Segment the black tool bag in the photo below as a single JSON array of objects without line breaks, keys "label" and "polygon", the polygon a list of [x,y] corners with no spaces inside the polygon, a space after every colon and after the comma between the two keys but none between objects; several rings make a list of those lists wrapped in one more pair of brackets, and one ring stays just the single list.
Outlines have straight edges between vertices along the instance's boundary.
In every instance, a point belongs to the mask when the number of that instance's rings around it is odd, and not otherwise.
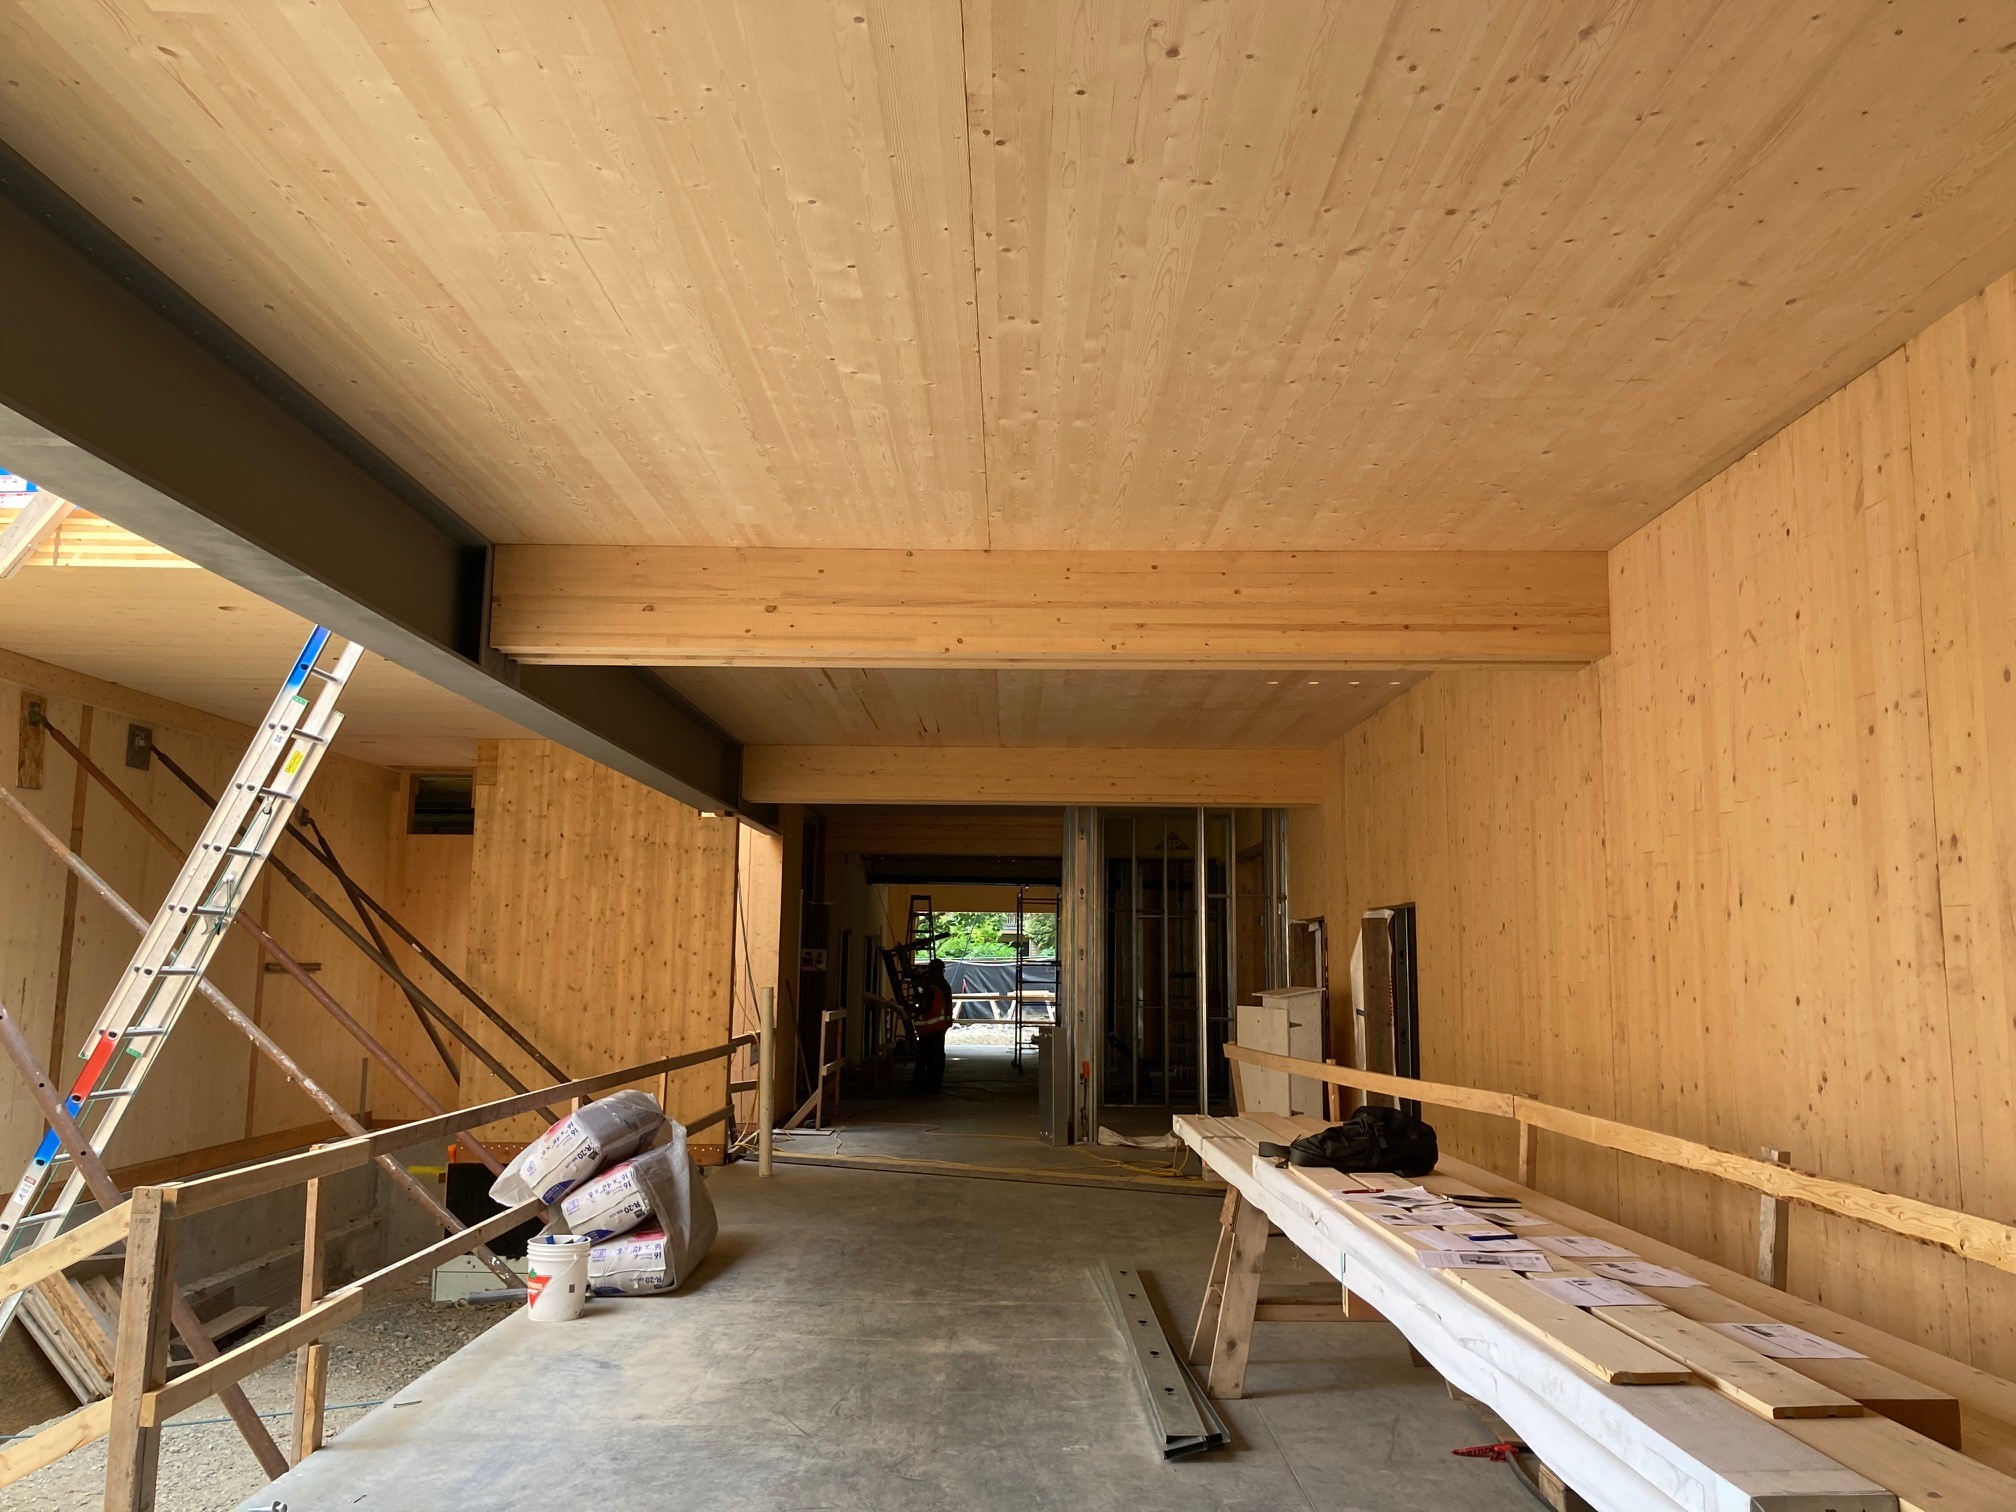
[{"label": "black tool bag", "polygon": [[1343,1123],[1300,1138],[1288,1147],[1262,1145],[1262,1155],[1284,1154],[1291,1165],[1334,1169],[1345,1172],[1382,1172],[1416,1178],[1434,1172],[1438,1157],[1437,1135],[1431,1126],[1399,1109],[1382,1106],[1364,1106]]}]

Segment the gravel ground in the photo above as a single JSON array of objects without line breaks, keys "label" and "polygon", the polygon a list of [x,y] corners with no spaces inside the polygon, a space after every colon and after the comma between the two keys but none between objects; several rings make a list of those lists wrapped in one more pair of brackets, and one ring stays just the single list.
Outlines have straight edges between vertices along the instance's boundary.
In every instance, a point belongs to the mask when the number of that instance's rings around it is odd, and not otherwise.
[{"label": "gravel ground", "polygon": [[[363,1416],[366,1407],[394,1396],[421,1374],[508,1314],[510,1307],[437,1305],[427,1299],[423,1284],[411,1297],[393,1297],[325,1336],[330,1348],[327,1436],[331,1440]],[[163,1440],[157,1507],[160,1512],[229,1512],[267,1480],[214,1398],[171,1421]],[[102,1506],[105,1446],[103,1439],[0,1492],[0,1512],[85,1512]],[[290,1357],[250,1376],[244,1386],[284,1453],[292,1453],[293,1362]],[[292,1314],[275,1313],[274,1323]]]}]

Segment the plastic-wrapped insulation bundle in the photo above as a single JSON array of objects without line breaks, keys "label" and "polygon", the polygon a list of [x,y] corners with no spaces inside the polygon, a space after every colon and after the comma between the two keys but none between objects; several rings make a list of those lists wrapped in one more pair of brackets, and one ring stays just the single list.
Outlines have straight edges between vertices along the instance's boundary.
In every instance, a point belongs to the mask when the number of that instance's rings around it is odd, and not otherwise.
[{"label": "plastic-wrapped insulation bundle", "polygon": [[510,1162],[490,1188],[491,1199],[508,1208],[536,1197],[550,1206],[611,1161],[621,1160],[651,1143],[666,1122],[655,1096],[639,1090],[626,1089],[587,1105],[551,1127]]},{"label": "plastic-wrapped insulation bundle", "polygon": [[685,1128],[672,1122],[670,1141],[629,1163],[629,1170],[597,1198],[582,1204],[583,1218],[597,1226],[623,1221],[621,1215],[638,1212],[628,1223],[642,1222],[641,1207],[648,1206],[656,1225],[648,1229],[617,1230],[615,1236],[596,1243],[589,1253],[589,1288],[594,1295],[652,1294],[671,1291],[684,1281],[709,1253],[719,1230],[711,1198],[689,1153]]}]

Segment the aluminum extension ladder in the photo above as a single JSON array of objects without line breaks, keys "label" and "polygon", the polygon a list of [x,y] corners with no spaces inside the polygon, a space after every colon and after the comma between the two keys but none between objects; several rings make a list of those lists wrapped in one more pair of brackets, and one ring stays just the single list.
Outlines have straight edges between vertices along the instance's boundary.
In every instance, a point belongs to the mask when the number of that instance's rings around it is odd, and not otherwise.
[{"label": "aluminum extension ladder", "polygon": [[[334,706],[363,649],[315,628],[79,1054],[84,1063],[63,1106],[101,1157],[275,846],[343,718]],[[87,1186],[53,1129],[48,1130],[0,1214],[0,1264],[37,1247],[60,1234]],[[4,1331],[24,1293],[0,1301],[0,1331]]]}]

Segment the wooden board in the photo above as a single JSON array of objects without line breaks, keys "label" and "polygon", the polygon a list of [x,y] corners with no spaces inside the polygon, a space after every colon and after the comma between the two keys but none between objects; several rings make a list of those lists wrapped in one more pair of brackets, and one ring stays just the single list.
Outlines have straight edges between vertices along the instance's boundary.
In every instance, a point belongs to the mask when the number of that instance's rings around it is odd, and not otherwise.
[{"label": "wooden board", "polygon": [[1386,1229],[1350,1222],[1295,1172],[1254,1164],[1250,1143],[1221,1135],[1225,1123],[1178,1115],[1172,1127],[1211,1169],[1256,1201],[1289,1238],[1327,1270],[1349,1276],[1355,1294],[1365,1295],[1451,1383],[1490,1402],[1549,1463],[1603,1504],[1621,1506],[1752,1506],[1880,1512],[1895,1502],[1870,1480],[1802,1447],[1770,1424],[1697,1383],[1612,1388],[1558,1355],[1529,1333],[1448,1286],[1444,1276],[1419,1268]]},{"label": "wooden board", "polygon": [[976,552],[917,550],[738,551],[671,548],[506,545],[496,552],[490,633],[496,647],[525,661],[662,666],[1188,668],[1291,665],[1333,669],[1444,664],[1587,662],[1609,649],[1606,561],[1601,552]]},{"label": "wooden board", "polygon": [[[1468,1190],[1518,1197],[1528,1210],[1555,1220],[1561,1227],[1621,1244],[1649,1261],[1689,1272],[1738,1307],[1750,1309],[1726,1321],[1785,1321],[1870,1356],[1868,1361],[1785,1361],[1848,1395],[1854,1383],[1872,1385],[1902,1401],[1917,1400],[1922,1411],[1937,1412],[1936,1397],[1942,1393],[1960,1402],[1967,1452],[2006,1473],[2015,1474],[2016,1384],[1858,1322],[1805,1299],[1785,1293],[1647,1235],[1512,1182],[1452,1157],[1444,1156],[1434,1184],[1447,1180]],[[1706,1321],[1723,1321],[1724,1305],[1710,1302],[1702,1288],[1661,1290],[1655,1294],[1675,1310]],[[1908,1382],[1923,1382],[1918,1391],[1863,1371],[1870,1366],[1887,1367]],[[1855,1365],[1856,1371],[1835,1376],[1834,1368]]]},{"label": "wooden board", "polygon": [[1880,1417],[1851,1420],[1814,1418],[1789,1420],[1779,1425],[1783,1430],[1849,1468],[1858,1471],[1897,1493],[1901,1512],[2005,1512],[2016,1503],[2016,1480],[1951,1448],[1930,1441]]},{"label": "wooden board", "polygon": [[1758,1414],[1771,1419],[1863,1416],[1864,1409],[1855,1399],[1821,1385],[1721,1333],[1661,1307],[1616,1306],[1590,1309],[1590,1315],[1687,1365],[1696,1376]]}]

